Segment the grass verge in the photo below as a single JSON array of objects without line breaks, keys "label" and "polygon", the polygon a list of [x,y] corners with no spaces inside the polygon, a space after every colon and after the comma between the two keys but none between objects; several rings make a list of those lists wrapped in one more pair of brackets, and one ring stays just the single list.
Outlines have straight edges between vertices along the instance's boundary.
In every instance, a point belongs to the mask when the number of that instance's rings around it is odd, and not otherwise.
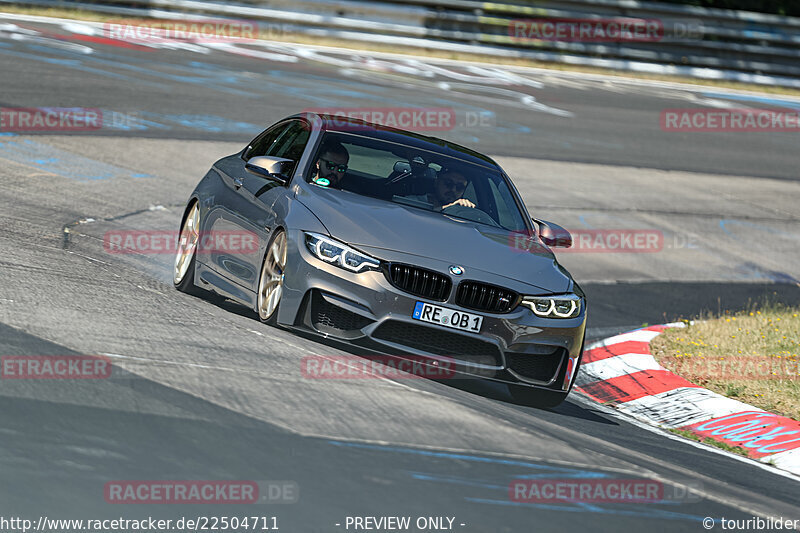
[{"label": "grass verge", "polygon": [[[383,52],[435,58],[490,63],[488,64],[539,68],[558,71],[578,72],[647,80],[663,81],[756,92],[794,96],[800,96],[800,90],[786,87],[759,85],[723,80],[709,80],[680,76],[641,73],[585,66],[576,66],[517,58],[500,58],[489,55],[471,54],[390,44],[369,43],[329,37],[321,38],[298,33],[271,31],[261,33],[261,38],[281,42],[345,48],[360,51],[368,51]],[[88,11],[63,8],[46,8],[31,6],[20,6],[2,5],[0,12],[101,22],[124,19],[131,22],[148,20],[125,16],[109,15]]]},{"label": "grass verge", "polygon": [[732,446],[726,443],[715,440],[709,437],[701,437],[687,430],[675,429],[669,429],[669,431],[675,434],[703,444],[710,445],[726,451],[734,453],[746,457],[750,457],[749,452],[744,448],[737,446]]},{"label": "grass verge", "polygon": [[718,317],[707,317],[684,328],[669,329],[651,341],[651,353],[662,366],[694,383],[723,395],[780,415],[800,420],[800,363],[797,358],[800,353],[800,309],[772,305],[735,313],[726,313]]}]

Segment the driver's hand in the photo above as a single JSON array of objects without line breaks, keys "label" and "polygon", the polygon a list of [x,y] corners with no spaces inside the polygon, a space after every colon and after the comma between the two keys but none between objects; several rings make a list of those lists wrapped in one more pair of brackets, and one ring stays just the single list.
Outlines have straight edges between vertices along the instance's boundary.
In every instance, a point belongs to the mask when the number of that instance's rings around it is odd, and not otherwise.
[{"label": "driver's hand", "polygon": [[457,205],[463,206],[465,207],[474,208],[476,207],[474,203],[467,199],[462,198],[453,202],[442,207],[442,209],[445,209],[452,206]]}]

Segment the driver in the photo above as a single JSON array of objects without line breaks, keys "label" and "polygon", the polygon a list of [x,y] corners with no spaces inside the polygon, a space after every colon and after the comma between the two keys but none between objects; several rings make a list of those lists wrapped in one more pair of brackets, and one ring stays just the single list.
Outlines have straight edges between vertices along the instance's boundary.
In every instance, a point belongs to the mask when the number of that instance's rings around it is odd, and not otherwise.
[{"label": "driver", "polygon": [[439,173],[435,181],[432,193],[426,194],[426,201],[433,204],[433,208],[440,211],[452,206],[458,205],[471,208],[477,207],[473,202],[462,197],[468,185],[468,181],[460,172],[451,170],[445,170]]},{"label": "driver", "polygon": [[319,185],[327,187],[339,188],[343,187],[343,179],[348,168],[349,154],[346,148],[340,142],[332,142],[324,145],[320,150],[319,156],[315,166],[313,182]]}]

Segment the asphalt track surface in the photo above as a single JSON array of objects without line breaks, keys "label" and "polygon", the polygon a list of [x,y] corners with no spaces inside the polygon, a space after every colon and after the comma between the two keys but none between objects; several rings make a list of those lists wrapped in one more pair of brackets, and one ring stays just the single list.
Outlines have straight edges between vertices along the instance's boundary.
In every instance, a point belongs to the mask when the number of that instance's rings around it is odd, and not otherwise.
[{"label": "asphalt track surface", "polygon": [[[798,480],[756,464],[638,426],[576,395],[554,411],[512,404],[504,387],[474,381],[386,380],[308,380],[299,374],[302,356],[349,354],[348,347],[262,325],[250,311],[218,298],[197,298],[177,293],[170,284],[172,257],[166,254],[108,254],[102,244],[107,230],[175,230],[190,190],[214,160],[235,151],[273,121],[311,106],[452,106],[463,125],[437,134],[496,156],[517,183],[532,213],[574,229],[655,228],[663,234],[663,247],[655,253],[562,253],[560,259],[586,289],[590,303],[589,337],[598,338],[637,326],[725,309],[741,309],[764,297],[797,305],[800,226],[797,133],[672,133],[659,130],[660,110],[684,107],[759,107],[797,109],[797,101],[586,76],[440,63],[272,45],[223,49],[215,46],[135,47],[99,40],[88,25],[38,23],[0,16],[0,107],[100,107],[106,122],[100,131],[81,134],[4,134],[0,139],[0,355],[108,354],[114,364],[111,378],[99,380],[2,380],[0,388],[1,517],[98,518],[274,516],[284,532],[345,531],[346,516],[454,516],[453,529],[468,532],[609,531],[701,531],[703,517],[746,519],[754,515],[798,519]],[[102,488],[113,480],[247,480],[292,482],[300,489],[297,503],[253,505],[106,504]],[[701,487],[696,499],[648,504],[520,503],[509,500],[508,485],[514,478],[529,477],[579,479],[633,478]],[[469,116],[490,116],[492,125],[468,126]]]}]

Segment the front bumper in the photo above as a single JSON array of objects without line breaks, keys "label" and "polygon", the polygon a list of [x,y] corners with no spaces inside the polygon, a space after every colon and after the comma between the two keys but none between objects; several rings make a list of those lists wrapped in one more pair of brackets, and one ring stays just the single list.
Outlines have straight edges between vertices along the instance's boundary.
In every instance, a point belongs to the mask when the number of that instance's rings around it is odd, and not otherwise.
[{"label": "front bumper", "polygon": [[[297,327],[383,353],[398,356],[423,356],[434,365],[444,362],[456,368],[459,374],[559,391],[568,391],[574,379],[582,349],[586,318],[585,305],[578,317],[570,319],[549,319],[538,317],[525,307],[519,306],[507,313],[495,314],[462,308],[454,302],[458,277],[452,275],[453,287],[446,301],[427,300],[396,288],[381,271],[353,273],[319,260],[306,249],[303,232],[295,230],[287,232],[289,249],[283,294],[277,322],[288,327]],[[481,332],[476,334],[415,320],[410,317],[418,300],[483,316]],[[383,260],[419,264],[420,257],[387,251]],[[448,272],[449,263],[424,259],[425,267],[444,274]],[[484,280],[494,284],[498,280]]]}]

